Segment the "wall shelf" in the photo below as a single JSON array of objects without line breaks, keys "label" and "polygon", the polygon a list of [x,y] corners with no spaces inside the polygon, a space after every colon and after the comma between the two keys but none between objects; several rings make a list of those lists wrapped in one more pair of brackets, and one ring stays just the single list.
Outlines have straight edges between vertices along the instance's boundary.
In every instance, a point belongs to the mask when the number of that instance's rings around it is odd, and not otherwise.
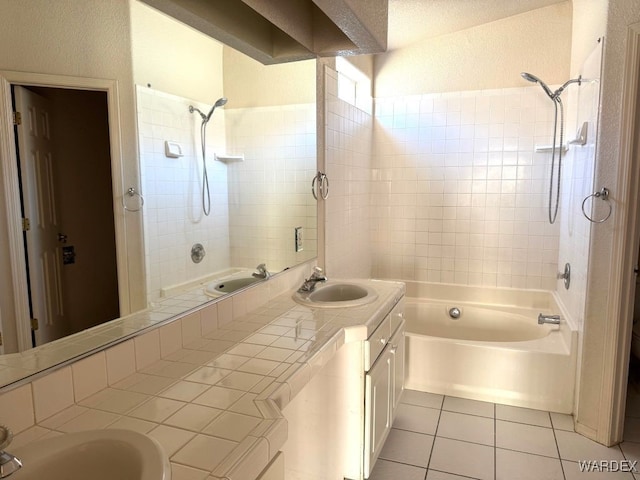
[{"label": "wall shelf", "polygon": [[[535,145],[534,149],[536,153],[551,153],[553,149],[553,145]],[[562,149],[562,153],[566,153],[569,149],[568,145],[565,145],[561,146],[556,146],[556,150],[558,151],[558,150]]]},{"label": "wall shelf", "polygon": [[216,160],[226,164],[231,163],[239,162],[243,162],[244,160],[244,155],[233,155],[223,154],[217,155],[219,154],[214,154],[215,161]]}]

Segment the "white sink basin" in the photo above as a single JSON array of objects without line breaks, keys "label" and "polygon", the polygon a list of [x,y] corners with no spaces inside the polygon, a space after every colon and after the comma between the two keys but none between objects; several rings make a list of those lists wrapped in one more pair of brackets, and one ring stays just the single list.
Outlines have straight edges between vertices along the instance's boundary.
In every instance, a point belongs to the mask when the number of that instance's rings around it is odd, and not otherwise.
[{"label": "white sink basin", "polygon": [[378,297],[377,293],[369,287],[353,283],[339,282],[337,283],[329,283],[317,286],[313,292],[298,292],[294,293],[293,297],[296,302],[308,306],[320,308],[344,308],[361,306],[374,302]]},{"label": "white sink basin", "polygon": [[141,433],[127,430],[107,429],[72,433],[32,443],[18,449],[8,451],[21,460],[23,467],[11,476],[12,480],[138,480],[170,480],[171,476],[170,464],[162,448],[156,440]]},{"label": "white sink basin", "polygon": [[211,296],[215,296],[216,297],[222,294],[231,293],[246,286],[265,280],[261,278],[249,277],[241,277],[210,283],[205,289],[205,293]]}]

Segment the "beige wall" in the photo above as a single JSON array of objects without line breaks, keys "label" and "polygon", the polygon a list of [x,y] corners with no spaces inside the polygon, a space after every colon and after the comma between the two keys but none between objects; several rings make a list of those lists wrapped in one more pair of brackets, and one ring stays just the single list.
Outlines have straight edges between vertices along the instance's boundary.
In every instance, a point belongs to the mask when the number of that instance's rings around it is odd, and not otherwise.
[{"label": "beige wall", "polygon": [[[138,169],[130,27],[129,0],[85,0],[81,2],[74,0],[30,0],[26,1],[0,0],[0,43],[2,50],[0,57],[0,70],[28,72],[116,80],[118,85],[118,114],[121,130],[121,152],[123,160],[123,179],[115,179],[127,185],[138,185]],[[129,283],[131,287],[131,311],[145,307],[144,277],[141,216],[130,215],[124,216],[124,211],[116,211],[116,218],[126,223],[125,239],[127,254]],[[3,309],[3,319],[14,317]]]},{"label": "beige wall", "polygon": [[131,0],[133,72],[134,83],[140,85],[149,85],[154,89],[206,103],[212,103],[223,95],[223,81],[222,44],[150,7],[135,0]]},{"label": "beige wall", "polygon": [[374,93],[375,98],[417,94],[527,86],[520,76],[520,72],[527,71],[535,74],[549,84],[563,84],[569,76],[570,61],[572,8],[570,1],[554,5],[454,33],[422,41],[408,47],[375,56],[374,65],[375,76]]},{"label": "beige wall", "polygon": [[239,108],[316,103],[316,89],[315,85],[316,71],[315,60],[310,60],[266,66],[231,48],[224,46],[224,92],[229,101],[226,108]]}]

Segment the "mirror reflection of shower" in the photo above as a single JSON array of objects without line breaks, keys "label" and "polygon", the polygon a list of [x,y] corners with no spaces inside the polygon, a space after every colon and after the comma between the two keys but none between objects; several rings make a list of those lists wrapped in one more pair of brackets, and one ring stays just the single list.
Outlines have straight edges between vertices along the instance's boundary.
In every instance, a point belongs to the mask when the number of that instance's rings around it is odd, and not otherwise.
[{"label": "mirror reflection of shower", "polygon": [[[549,224],[553,224],[557,217],[559,203],[561,179],[562,167],[562,156],[564,145],[564,120],[563,105],[560,96],[566,87],[574,82],[581,86],[582,78],[580,75],[577,79],[570,79],[555,91],[551,90],[548,85],[539,78],[532,74],[522,71],[521,75],[525,80],[539,84],[547,95],[554,103],[555,110],[551,165],[551,171],[549,188],[548,211]],[[555,202],[553,201],[555,165],[556,161],[556,150],[557,152],[557,176],[555,184]],[[558,110],[560,111],[559,134],[559,143],[557,143],[558,138]]]},{"label": "mirror reflection of shower", "polygon": [[210,119],[215,109],[218,107],[224,106],[227,102],[227,98],[221,97],[223,98],[218,99],[207,114],[204,113],[197,108],[191,105],[189,107],[189,113],[199,112],[202,120],[201,127],[201,140],[202,156],[203,170],[202,193],[202,204],[203,212],[207,217],[210,213],[211,207],[210,191],[206,163],[206,126]]}]

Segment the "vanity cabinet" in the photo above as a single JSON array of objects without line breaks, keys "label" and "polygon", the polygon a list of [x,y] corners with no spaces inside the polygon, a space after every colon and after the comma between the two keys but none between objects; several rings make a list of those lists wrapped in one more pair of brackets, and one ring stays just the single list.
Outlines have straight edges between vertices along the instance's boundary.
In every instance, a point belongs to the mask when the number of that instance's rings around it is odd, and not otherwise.
[{"label": "vanity cabinet", "polygon": [[401,297],[366,341],[347,341],[319,371],[313,373],[310,380],[291,400],[282,411],[288,423],[288,438],[282,449],[285,460],[285,480],[334,480],[338,479],[361,480],[368,478],[371,470],[389,433],[404,386],[404,322],[402,315],[404,302]]},{"label": "vanity cabinet", "polygon": [[387,342],[365,377],[365,425],[364,478],[368,478],[389,434],[404,387],[404,320],[402,320],[392,336]]}]

